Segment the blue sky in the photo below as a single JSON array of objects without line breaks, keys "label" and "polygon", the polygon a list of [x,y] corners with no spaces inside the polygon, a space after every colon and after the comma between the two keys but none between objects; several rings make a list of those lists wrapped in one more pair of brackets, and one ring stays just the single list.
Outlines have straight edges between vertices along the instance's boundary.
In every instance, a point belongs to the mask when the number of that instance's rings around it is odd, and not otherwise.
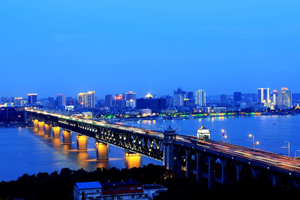
[{"label": "blue sky", "polygon": [[106,93],[125,93],[130,90],[136,92],[139,98],[149,92],[160,95],[171,94],[178,86],[188,91],[194,91],[198,89],[205,89],[208,95],[221,94],[231,94],[235,91],[248,92],[256,92],[258,87],[269,87],[273,89],[287,87],[294,92],[300,92],[300,60],[300,0],[263,0],[233,0],[229,1],[215,0],[208,1],[200,0],[183,1],[173,0],[118,0],[114,1],[102,0],[0,0],[0,65],[1,73],[0,96],[25,96],[30,92],[36,92],[41,97],[55,96],[58,92],[70,96],[75,96],[80,92],[92,90],[102,99]]}]

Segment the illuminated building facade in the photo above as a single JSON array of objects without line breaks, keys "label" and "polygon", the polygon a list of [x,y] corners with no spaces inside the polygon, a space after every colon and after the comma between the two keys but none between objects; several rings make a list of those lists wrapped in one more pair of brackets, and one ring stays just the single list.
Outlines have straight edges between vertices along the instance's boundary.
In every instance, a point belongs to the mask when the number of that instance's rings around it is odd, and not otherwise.
[{"label": "illuminated building facade", "polygon": [[15,97],[14,100],[14,106],[23,106],[24,104],[24,102],[23,97]]},{"label": "illuminated building facade", "polygon": [[135,108],[136,106],[136,94],[131,91],[129,91],[125,96],[126,103],[126,107]]},{"label": "illuminated building facade", "polygon": [[93,91],[89,91],[87,94],[87,108],[93,109],[94,107],[95,109],[95,92]]},{"label": "illuminated building facade", "polygon": [[125,109],[126,103],[126,102],[123,94],[118,94],[116,95],[115,96],[113,101],[114,109],[117,111],[123,111],[124,107]]},{"label": "illuminated building facade", "polygon": [[28,104],[35,104],[37,101],[37,94],[35,93],[29,93],[28,96]]},{"label": "illuminated building facade", "polygon": [[258,103],[263,104],[265,105],[263,106],[267,106],[271,103],[270,98],[270,89],[268,88],[258,88]]},{"label": "illuminated building facade", "polygon": [[186,97],[186,92],[182,91],[181,87],[180,89],[179,87],[178,89],[174,91],[173,98],[173,106],[177,107],[181,107],[184,106],[184,100]]},{"label": "illuminated building facade", "polygon": [[292,108],[292,92],[287,89],[289,88],[284,87],[278,92],[277,103],[277,108],[280,109],[288,109]]},{"label": "illuminated building facade", "polygon": [[206,105],[206,91],[204,90],[197,90],[195,93],[195,104],[198,106],[205,107]]},{"label": "illuminated building facade", "polygon": [[86,93],[79,93],[78,96],[78,102],[82,108],[87,107],[87,100]]}]

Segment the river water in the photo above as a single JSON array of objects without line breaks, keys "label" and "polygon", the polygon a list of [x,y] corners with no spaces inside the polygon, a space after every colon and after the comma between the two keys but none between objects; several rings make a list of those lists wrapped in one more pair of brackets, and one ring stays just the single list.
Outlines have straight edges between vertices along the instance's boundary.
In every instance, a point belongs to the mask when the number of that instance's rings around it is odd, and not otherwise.
[{"label": "river water", "polygon": [[[87,145],[88,151],[77,151],[76,134],[72,135],[72,144],[64,145],[61,138],[55,139],[46,135],[42,132],[35,131],[31,128],[15,128],[0,128],[0,158],[1,162],[0,173],[0,181],[7,181],[14,180],[26,173],[30,175],[45,172],[51,173],[54,171],[59,171],[63,168],[67,167],[74,170],[82,168],[88,171],[94,170],[98,167],[102,167],[109,168],[113,167],[120,168],[144,165],[151,163],[160,165],[163,163],[146,157],[128,159],[124,157],[124,150],[111,145],[109,148],[109,161],[96,161],[95,141],[89,137]],[[124,124],[131,125],[148,129],[163,130],[170,125],[175,129],[178,134],[189,135],[196,135],[197,129],[204,125],[211,130],[211,138],[218,141],[222,140],[221,133],[222,129],[226,130],[227,136],[226,142],[249,147],[252,147],[252,139],[248,136],[251,132],[255,137],[255,141],[260,141],[256,148],[286,155],[288,154],[288,141],[290,144],[290,155],[295,157],[295,151],[300,149],[300,115],[286,116],[268,116],[222,117],[176,120],[146,120],[134,122],[123,122]]]}]

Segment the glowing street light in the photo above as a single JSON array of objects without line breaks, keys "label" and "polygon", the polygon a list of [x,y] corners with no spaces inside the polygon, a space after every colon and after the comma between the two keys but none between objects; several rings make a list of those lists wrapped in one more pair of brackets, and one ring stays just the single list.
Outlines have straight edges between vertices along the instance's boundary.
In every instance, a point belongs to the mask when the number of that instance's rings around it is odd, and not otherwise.
[{"label": "glowing street light", "polygon": [[286,144],[287,142],[287,146],[280,147],[283,148],[287,148],[288,150],[288,155],[290,158],[290,142],[289,141],[285,141]]},{"label": "glowing street light", "polygon": [[223,150],[224,138],[226,139],[227,137],[227,131],[224,129],[223,129],[220,131],[224,134],[220,135],[222,136],[222,148]]},{"label": "glowing street light", "polygon": [[256,141],[255,143],[254,135],[253,134],[249,134],[250,139],[252,136],[252,142],[253,152],[253,156],[254,158],[255,150],[255,144],[258,145],[259,145],[259,141]]}]

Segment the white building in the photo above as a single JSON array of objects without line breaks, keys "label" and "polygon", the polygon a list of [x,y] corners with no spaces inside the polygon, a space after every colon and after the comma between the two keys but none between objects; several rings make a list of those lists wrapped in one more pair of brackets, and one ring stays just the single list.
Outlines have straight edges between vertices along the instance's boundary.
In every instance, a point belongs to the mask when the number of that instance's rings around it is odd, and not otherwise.
[{"label": "white building", "polygon": [[258,88],[258,103],[263,104],[265,105],[263,106],[269,106],[271,104],[270,95],[270,88]]},{"label": "white building", "polygon": [[78,102],[81,106],[82,107],[87,107],[87,100],[86,93],[79,93],[78,96]]},{"label": "white building", "polygon": [[199,106],[204,107],[206,106],[206,91],[204,90],[197,90],[195,93],[195,104]]},{"label": "white building", "polygon": [[277,108],[282,109],[288,109],[292,108],[292,92],[287,89],[289,88],[284,87],[278,92],[277,103]]},{"label": "white building", "polygon": [[87,106],[85,107],[90,108],[95,108],[95,92],[93,91],[89,91],[87,94]]},{"label": "white building", "polygon": [[74,185],[73,194],[74,200],[81,200],[83,196],[84,198],[85,199],[101,199],[102,192],[102,188],[101,184],[97,181],[93,182],[83,182],[77,183]]}]

